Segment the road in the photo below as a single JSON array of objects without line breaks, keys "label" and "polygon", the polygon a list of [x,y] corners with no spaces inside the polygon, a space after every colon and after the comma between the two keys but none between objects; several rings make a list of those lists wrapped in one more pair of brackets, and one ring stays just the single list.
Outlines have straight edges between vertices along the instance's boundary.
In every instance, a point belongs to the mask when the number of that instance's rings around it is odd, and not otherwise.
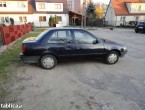
[{"label": "road", "polygon": [[89,61],[67,62],[62,62],[57,65],[54,69],[50,71],[39,68],[37,65],[25,65],[21,66],[16,70],[17,74],[15,77],[15,81],[12,87],[13,94],[12,95],[13,99],[16,99],[17,104],[23,105],[23,110],[145,110],[145,34],[137,34],[131,29],[116,29],[112,30],[100,28],[96,30],[90,30],[90,32],[94,34],[103,38],[112,40],[123,44],[127,47],[129,51],[125,57],[120,59],[118,63],[114,65],[107,65],[100,61]]}]

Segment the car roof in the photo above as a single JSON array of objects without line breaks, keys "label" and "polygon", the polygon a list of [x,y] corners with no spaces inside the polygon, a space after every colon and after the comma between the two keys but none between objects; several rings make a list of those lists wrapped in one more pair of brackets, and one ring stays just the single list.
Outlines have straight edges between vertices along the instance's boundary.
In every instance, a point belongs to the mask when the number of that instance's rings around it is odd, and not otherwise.
[{"label": "car roof", "polygon": [[48,28],[48,30],[64,30],[62,29],[66,30],[64,29],[75,30],[85,30],[83,28],[79,28],[69,27],[56,27],[52,28]]}]

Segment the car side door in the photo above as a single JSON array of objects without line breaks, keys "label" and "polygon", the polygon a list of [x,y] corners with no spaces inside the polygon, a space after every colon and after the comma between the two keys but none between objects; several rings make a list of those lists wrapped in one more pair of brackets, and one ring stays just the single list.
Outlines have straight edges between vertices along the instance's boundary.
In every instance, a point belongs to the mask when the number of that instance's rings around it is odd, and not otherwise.
[{"label": "car side door", "polygon": [[46,47],[49,51],[56,55],[56,56],[65,60],[66,59],[71,59],[69,58],[73,57],[74,51],[73,53],[74,49],[74,42],[71,31],[67,29],[63,30],[64,29],[60,29],[58,30],[54,30],[51,34],[47,42]]},{"label": "car side door", "polygon": [[98,40],[95,36],[88,32],[84,30],[74,30],[73,33],[75,41],[75,45],[76,45],[74,52],[75,50],[75,54],[77,57],[84,58],[84,57],[87,58],[85,57],[90,58],[88,57],[93,58],[99,58],[103,55],[104,51],[104,47],[103,42],[100,41],[102,40]]}]

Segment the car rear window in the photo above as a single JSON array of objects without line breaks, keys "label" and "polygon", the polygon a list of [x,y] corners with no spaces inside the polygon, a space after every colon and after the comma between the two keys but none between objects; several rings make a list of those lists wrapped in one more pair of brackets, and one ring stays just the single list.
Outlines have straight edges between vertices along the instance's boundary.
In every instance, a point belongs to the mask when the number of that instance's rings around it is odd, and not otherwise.
[{"label": "car rear window", "polygon": [[49,31],[47,30],[43,32],[34,39],[37,40],[37,41],[41,39],[41,37],[47,33]]}]

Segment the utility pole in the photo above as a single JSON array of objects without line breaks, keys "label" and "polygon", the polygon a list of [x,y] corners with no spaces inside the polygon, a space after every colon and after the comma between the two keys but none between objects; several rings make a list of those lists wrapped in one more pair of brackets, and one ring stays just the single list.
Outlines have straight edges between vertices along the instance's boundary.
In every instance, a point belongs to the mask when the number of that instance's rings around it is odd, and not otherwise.
[{"label": "utility pole", "polygon": [[84,0],[84,28],[86,28],[86,0]]},{"label": "utility pole", "polygon": [[82,16],[81,27],[84,27],[85,29],[86,25],[86,0],[83,0],[83,5],[82,12]]}]

